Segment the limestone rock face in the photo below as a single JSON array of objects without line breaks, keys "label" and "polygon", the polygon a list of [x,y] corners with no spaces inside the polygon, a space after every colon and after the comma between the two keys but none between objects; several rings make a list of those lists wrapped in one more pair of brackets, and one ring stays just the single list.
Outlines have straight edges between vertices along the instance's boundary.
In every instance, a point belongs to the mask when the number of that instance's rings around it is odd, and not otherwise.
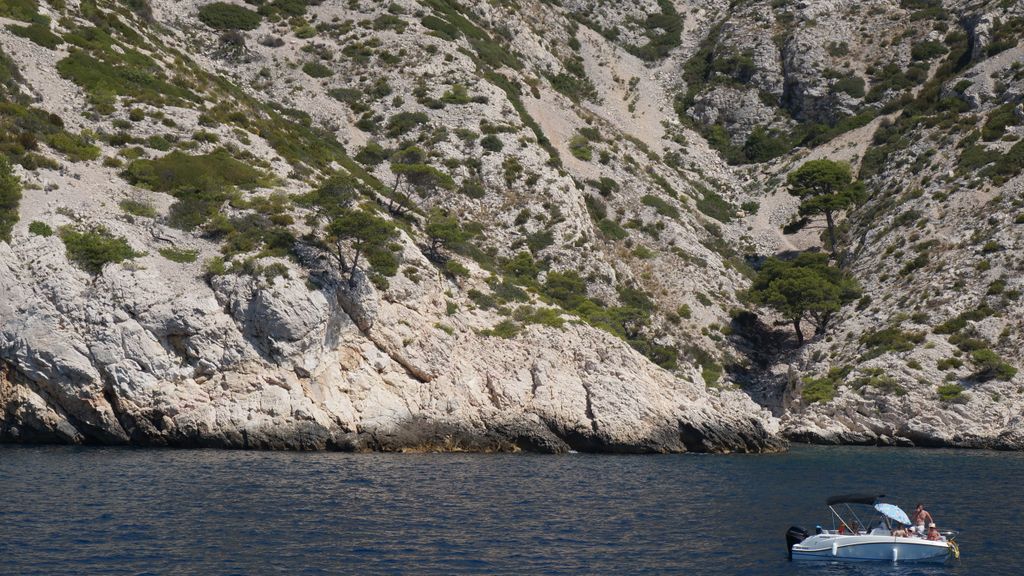
[{"label": "limestone rock face", "polygon": [[[353,288],[326,269],[315,272],[326,280],[321,290],[282,277],[270,282],[239,276],[215,277],[208,286],[188,285],[186,290],[153,271],[109,266],[93,280],[64,266],[59,240],[38,238],[16,249],[0,242],[0,284],[7,296],[0,309],[0,355],[3,359],[0,438],[5,440],[265,448],[563,450],[643,452],[755,451],[780,449],[777,424],[742,393],[709,393],[702,386],[662,371],[613,336],[584,325],[530,329],[514,339],[476,336],[471,328],[497,320],[488,314],[461,314],[442,320],[444,281],[436,280],[401,302],[384,300],[363,275]],[[454,336],[436,327],[443,320],[461,328]],[[25,290],[29,277],[38,290]],[[356,323],[346,310],[358,310]]]},{"label": "limestone rock face", "polygon": [[742,144],[755,127],[773,123],[775,116],[775,111],[761,101],[757,91],[752,89],[741,90],[729,87],[717,87],[698,97],[688,112],[695,120],[707,125],[721,124],[725,126],[736,144]]}]

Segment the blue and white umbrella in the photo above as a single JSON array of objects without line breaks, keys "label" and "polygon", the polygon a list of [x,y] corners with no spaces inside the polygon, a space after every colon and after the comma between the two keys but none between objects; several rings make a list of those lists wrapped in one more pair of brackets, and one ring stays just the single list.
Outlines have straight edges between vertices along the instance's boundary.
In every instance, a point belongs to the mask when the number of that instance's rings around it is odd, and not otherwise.
[{"label": "blue and white umbrella", "polygon": [[874,507],[879,512],[892,520],[893,520],[904,525],[911,525],[911,522],[907,514],[897,506],[889,503],[877,503]]}]

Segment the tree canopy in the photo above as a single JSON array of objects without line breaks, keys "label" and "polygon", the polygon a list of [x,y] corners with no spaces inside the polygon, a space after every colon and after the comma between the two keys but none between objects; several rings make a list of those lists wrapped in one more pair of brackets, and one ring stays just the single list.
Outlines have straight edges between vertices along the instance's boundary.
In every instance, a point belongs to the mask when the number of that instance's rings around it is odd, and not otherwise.
[{"label": "tree canopy", "polygon": [[424,150],[416,146],[411,146],[393,153],[390,162],[390,168],[396,177],[395,182],[389,195],[387,208],[394,215],[399,216],[410,208],[411,202],[409,195],[401,190],[403,183],[417,195],[421,197],[427,197],[438,189],[452,190],[456,187],[454,180],[447,174],[425,163],[428,156]]},{"label": "tree canopy", "polygon": [[860,200],[863,194],[863,186],[854,180],[848,163],[822,159],[807,162],[787,176],[790,194],[800,198],[799,214],[804,217],[824,215],[826,219],[830,250],[835,257],[837,248],[835,217],[838,212],[848,209]]},{"label": "tree canopy", "polygon": [[427,256],[436,262],[442,262],[445,258],[442,251],[454,244],[464,242],[469,239],[470,234],[462,228],[457,218],[449,214],[436,210],[431,212],[424,227],[424,231],[429,239],[427,250]]},{"label": "tree canopy", "polygon": [[766,261],[755,278],[748,294],[752,302],[771,308],[780,314],[793,326],[800,344],[805,340],[800,326],[804,319],[811,321],[816,327],[816,334],[825,330],[832,316],[844,305],[860,297],[861,290],[856,281],[836,267],[828,265],[828,255],[817,253],[804,253],[789,261],[773,258]]},{"label": "tree canopy", "polygon": [[397,235],[393,224],[364,208],[345,209],[334,217],[327,226],[327,241],[334,245],[336,257],[341,271],[348,274],[348,284],[354,287],[355,279],[355,272],[359,266],[360,257],[365,254],[368,260],[379,260],[386,255],[390,255],[389,244]]}]

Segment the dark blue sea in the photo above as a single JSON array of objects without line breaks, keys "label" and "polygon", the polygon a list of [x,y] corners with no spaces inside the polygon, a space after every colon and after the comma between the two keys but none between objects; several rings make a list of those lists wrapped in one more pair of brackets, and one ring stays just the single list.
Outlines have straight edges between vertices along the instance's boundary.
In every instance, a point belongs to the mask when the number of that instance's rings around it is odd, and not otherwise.
[{"label": "dark blue sea", "polygon": [[[531,574],[858,575],[1024,574],[1024,454],[969,451],[797,446],[787,454],[722,456],[702,455],[661,456],[290,453],[0,446],[0,574]],[[907,508],[922,499],[943,529],[961,528],[962,561],[948,565],[794,563],[787,560],[783,534],[792,523],[810,528],[829,519],[823,500],[832,493],[882,491]]]}]

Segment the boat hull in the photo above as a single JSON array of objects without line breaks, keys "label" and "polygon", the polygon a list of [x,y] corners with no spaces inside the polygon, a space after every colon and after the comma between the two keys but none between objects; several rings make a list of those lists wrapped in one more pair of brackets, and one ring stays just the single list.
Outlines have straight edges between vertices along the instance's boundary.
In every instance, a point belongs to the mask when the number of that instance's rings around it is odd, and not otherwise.
[{"label": "boat hull", "polygon": [[951,550],[947,542],[926,540],[913,538],[897,538],[890,536],[880,536],[862,535],[854,536],[832,535],[815,535],[792,547],[792,559],[813,560],[922,562],[943,562],[950,556]]}]

